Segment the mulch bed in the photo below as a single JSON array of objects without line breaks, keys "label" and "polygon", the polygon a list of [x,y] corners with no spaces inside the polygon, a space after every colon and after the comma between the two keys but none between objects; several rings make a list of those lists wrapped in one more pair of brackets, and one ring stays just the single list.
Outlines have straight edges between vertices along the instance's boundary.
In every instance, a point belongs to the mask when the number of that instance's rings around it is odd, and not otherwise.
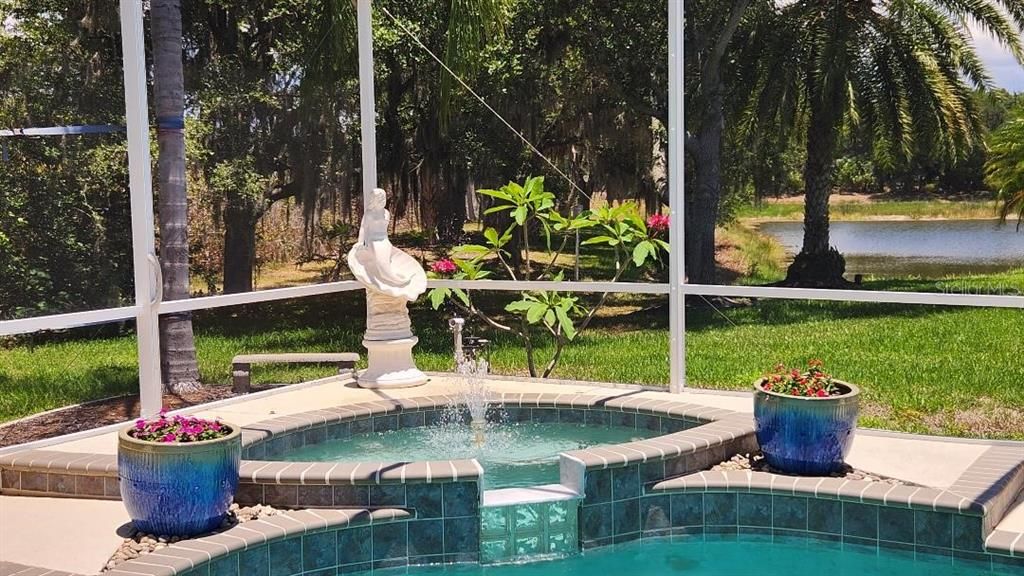
[{"label": "mulch bed", "polygon": [[[38,416],[0,426],[0,447],[4,447],[57,436],[88,430],[137,418],[140,413],[140,400],[138,395],[130,395],[100,400],[43,414]],[[205,386],[194,392],[175,394],[168,393],[163,396],[163,406],[172,410],[215,401],[234,396],[230,386]]]}]

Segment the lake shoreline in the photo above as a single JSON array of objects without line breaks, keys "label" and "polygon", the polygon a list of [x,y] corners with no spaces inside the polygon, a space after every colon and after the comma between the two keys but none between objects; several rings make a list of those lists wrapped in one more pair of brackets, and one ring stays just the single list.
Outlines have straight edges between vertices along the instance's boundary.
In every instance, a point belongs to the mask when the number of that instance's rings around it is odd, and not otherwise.
[{"label": "lake shoreline", "polygon": [[[876,195],[833,195],[830,201],[830,216],[832,221],[896,221],[919,220],[929,221],[954,220],[999,220],[999,202],[990,198],[939,199],[901,199],[897,200]],[[756,223],[768,221],[801,221],[804,216],[804,204],[801,197],[765,200],[758,205],[751,205],[740,208],[735,215],[737,220],[746,223]],[[1017,222],[1015,215],[1007,220]]]}]

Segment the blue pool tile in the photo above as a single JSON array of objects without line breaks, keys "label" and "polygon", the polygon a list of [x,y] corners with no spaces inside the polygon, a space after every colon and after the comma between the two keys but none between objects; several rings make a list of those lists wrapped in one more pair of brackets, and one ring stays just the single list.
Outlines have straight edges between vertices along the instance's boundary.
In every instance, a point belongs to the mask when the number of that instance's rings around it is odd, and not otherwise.
[{"label": "blue pool tile", "polygon": [[461,518],[445,518],[444,523],[444,550],[446,554],[479,553],[480,532],[479,517],[463,517]]},{"label": "blue pool tile", "polygon": [[533,532],[540,533],[543,529],[543,513],[545,504],[518,504],[511,509],[511,521],[514,532],[518,534]]},{"label": "blue pool tile", "polygon": [[395,522],[372,526],[372,555],[374,561],[389,559],[406,558],[408,554],[408,527],[406,522]]},{"label": "blue pool tile", "polygon": [[773,496],[773,526],[777,528],[799,530],[807,530],[807,499],[802,497],[784,496]]},{"label": "blue pool tile", "polygon": [[578,503],[574,501],[561,501],[559,502],[553,502],[547,505],[547,524],[550,529],[565,528],[576,525],[575,519],[578,508]]},{"label": "blue pool tile", "polygon": [[392,484],[390,485],[374,485],[369,487],[369,504],[373,507],[406,507],[406,485],[402,484]]},{"label": "blue pool tile", "polygon": [[439,518],[443,516],[442,503],[442,485],[438,484],[406,484],[406,490],[407,506],[415,510],[417,518]]},{"label": "blue pool tile", "polygon": [[815,532],[839,535],[843,534],[843,503],[837,500],[827,500],[811,498],[808,501],[808,530]]},{"label": "blue pool tile", "polygon": [[419,520],[410,522],[408,529],[409,536],[408,547],[409,557],[444,554],[444,524],[441,519],[435,520]]},{"label": "blue pool tile", "polygon": [[966,572],[973,571],[980,573],[985,573],[991,570],[992,563],[990,557],[984,553],[968,552],[963,552],[954,550],[953,557],[953,565],[958,569]]},{"label": "blue pool tile", "polygon": [[236,554],[232,554],[215,560],[210,565],[210,576],[240,576],[239,565],[240,555]]},{"label": "blue pool tile", "polygon": [[631,532],[633,533],[617,534],[613,537],[613,544],[621,544],[637,540],[642,537],[640,532]]},{"label": "blue pool tile", "polygon": [[585,410],[585,423],[589,426],[610,426],[610,415],[607,411],[601,410]]},{"label": "blue pool tile", "polygon": [[316,570],[332,567],[338,564],[337,555],[337,540],[335,531],[327,531],[302,537],[302,547],[303,569],[307,571]]},{"label": "blue pool tile", "polygon": [[372,563],[369,562],[361,563],[338,566],[338,574],[366,574],[372,570]]},{"label": "blue pool tile", "polygon": [[249,576],[269,576],[269,552],[267,544],[245,550],[240,553],[238,558],[239,566],[239,571],[242,575]]},{"label": "blue pool tile", "polygon": [[332,486],[326,485],[302,485],[297,487],[297,502],[304,507],[312,507],[316,506],[331,507],[333,504],[333,490]]},{"label": "blue pool tile", "polygon": [[356,527],[339,530],[337,534],[337,557],[340,565],[371,562],[372,558],[372,532],[370,526]]},{"label": "blue pool tile", "polygon": [[623,412],[612,412],[610,416],[610,424],[614,426],[630,428],[637,428],[636,414]]},{"label": "blue pool tile", "polygon": [[288,434],[285,436],[286,440],[286,446],[292,449],[299,448],[304,445],[304,433],[301,431],[297,431]]},{"label": "blue pool tile", "polygon": [[351,433],[353,435],[370,433],[373,429],[373,423],[371,418],[368,417],[352,421],[350,425]]},{"label": "blue pool tile", "polygon": [[597,504],[611,500],[611,470],[607,469],[599,470],[587,470],[586,478],[584,481],[584,504]]},{"label": "blue pool tile", "polygon": [[351,435],[351,422],[338,422],[328,425],[326,428],[326,434],[328,439],[333,440],[345,439]]},{"label": "blue pool tile", "polygon": [[611,504],[600,504],[591,506],[583,506],[581,509],[580,530],[582,541],[589,542],[611,537],[612,535],[612,520],[613,516]]},{"label": "blue pool tile", "polygon": [[739,526],[766,527],[772,526],[772,496],[765,494],[737,494],[737,518]]},{"label": "blue pool tile", "polygon": [[554,423],[559,421],[559,410],[552,408],[536,408],[532,410],[532,421],[540,423]]},{"label": "blue pool tile", "polygon": [[303,572],[302,554],[303,550],[302,543],[302,537],[293,537],[278,541],[269,543],[270,576],[291,576]]},{"label": "blue pool tile", "polygon": [[924,511],[915,511],[915,544],[939,548],[952,548],[952,515],[944,512]]},{"label": "blue pool tile", "polygon": [[983,548],[982,522],[981,517],[955,515],[953,517],[953,546],[955,549],[974,552],[981,552]]},{"label": "blue pool tile", "polygon": [[665,469],[665,462],[662,460],[652,461],[640,465],[640,476],[641,484],[646,486],[649,483],[660,481],[666,478]]},{"label": "blue pool tile", "polygon": [[327,435],[326,431],[326,427],[321,425],[304,431],[303,434],[303,441],[304,445],[313,445],[323,443],[326,439]]},{"label": "blue pool tile", "polygon": [[878,506],[848,502],[843,502],[843,532],[845,536],[852,536],[858,538],[873,539],[877,539],[878,535]]},{"label": "blue pool tile", "polygon": [[673,433],[688,429],[690,427],[684,420],[673,418],[664,418],[662,422],[662,433]]},{"label": "blue pool tile", "polygon": [[1013,575],[1018,576],[1024,573],[1024,557],[1013,557],[994,555],[991,557],[992,565],[992,570],[995,574],[1004,575]]},{"label": "blue pool tile", "polygon": [[436,425],[440,423],[443,417],[444,412],[440,410],[428,410],[424,412],[424,424],[427,426],[432,426]]},{"label": "blue pool tile", "polygon": [[[843,538],[843,550],[850,550],[869,555],[877,554],[878,548],[878,541],[873,539],[844,535]],[[890,548],[889,552],[897,552],[896,548]],[[896,546],[898,543],[889,543],[890,546]],[[911,550],[911,555],[914,553]]]},{"label": "blue pool tile", "polygon": [[639,498],[631,498],[633,499],[617,501],[613,503],[613,531],[615,536],[636,532],[640,531],[639,503]]},{"label": "blue pool tile", "polygon": [[372,564],[374,571],[387,570],[394,570],[390,574],[404,574],[406,570],[398,570],[408,565],[408,557],[396,557],[379,560],[375,560]]},{"label": "blue pool tile", "polygon": [[640,499],[640,516],[641,530],[646,532],[671,528],[671,518],[670,499],[668,495],[661,495],[657,496],[648,496]]},{"label": "blue pool tile", "polygon": [[737,501],[735,493],[706,493],[704,499],[704,523],[708,526],[733,526],[737,524]]},{"label": "blue pool tile", "polygon": [[399,428],[408,428],[421,427],[425,425],[425,416],[423,411],[413,411],[411,412],[404,412],[398,415],[398,424]]},{"label": "blue pool tile", "polygon": [[630,465],[622,468],[616,468],[612,470],[612,500],[617,501],[627,499],[633,499],[639,497],[640,493],[640,478],[638,465]]},{"label": "blue pool tile", "polygon": [[650,431],[659,432],[661,431],[661,420],[658,416],[648,415],[637,415],[636,420],[636,429],[645,429]]},{"label": "blue pool tile", "polygon": [[481,531],[484,537],[491,538],[497,538],[506,537],[511,531],[510,513],[514,507],[503,506],[497,507],[485,507],[481,509]]},{"label": "blue pool tile", "polygon": [[534,555],[541,552],[541,537],[538,535],[527,535],[525,536],[517,536],[513,543],[513,555],[520,556]]},{"label": "blue pool tile", "polygon": [[670,496],[671,510],[671,520],[673,528],[704,526],[704,511],[703,494],[673,494]]},{"label": "blue pool tile", "polygon": [[915,540],[914,519],[914,511],[910,509],[886,507],[880,507],[878,515],[878,539],[887,541],[913,544]]},{"label": "blue pool tile", "polygon": [[581,409],[561,409],[559,412],[559,421],[562,423],[575,423],[577,424],[584,423],[585,419],[585,412]]},{"label": "blue pool tile", "polygon": [[478,486],[476,482],[455,482],[443,485],[443,514],[446,518],[466,516],[477,516],[478,512],[480,495]]},{"label": "blue pool tile", "polygon": [[585,473],[584,500],[584,505],[589,505],[611,501],[612,489],[612,470],[602,469],[604,470],[590,470]]},{"label": "blue pool tile", "polygon": [[341,485],[337,485],[333,487],[334,495],[334,505],[341,507],[365,507],[369,505],[369,486]]},{"label": "blue pool tile", "polygon": [[385,416],[377,416],[372,418],[372,424],[373,432],[377,433],[396,430],[398,429],[398,415],[387,415]]}]

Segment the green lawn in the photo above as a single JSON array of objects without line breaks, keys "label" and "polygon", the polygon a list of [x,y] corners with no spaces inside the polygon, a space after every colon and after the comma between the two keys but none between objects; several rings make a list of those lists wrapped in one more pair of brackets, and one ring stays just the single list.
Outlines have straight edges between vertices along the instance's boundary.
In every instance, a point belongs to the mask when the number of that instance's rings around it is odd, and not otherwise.
[{"label": "green lawn", "polygon": [[[1024,364],[1021,359],[1024,311],[764,300],[748,306],[716,311],[696,305],[687,314],[687,376],[692,387],[746,390],[754,379],[777,362],[802,363],[811,358],[822,358],[836,375],[864,387],[866,403],[861,425],[917,432],[1024,439]],[[54,407],[137,390],[134,339],[130,335],[89,337],[85,328],[61,341],[0,347],[0,420],[8,420]],[[240,352],[360,350],[363,303],[354,293],[195,314],[195,324],[202,376],[207,384],[227,385],[231,357]],[[617,316],[600,318],[593,329],[567,349],[555,377],[662,385],[668,380],[667,319],[664,299],[624,296],[614,303]],[[421,340],[416,354],[421,367],[428,370],[449,370],[451,344],[444,317],[419,305],[414,311],[414,325]],[[524,374],[524,353],[517,341],[495,336],[492,359],[496,373]],[[255,383],[296,382],[330,374],[329,367],[280,368],[262,367],[253,372]],[[1024,288],[1024,272],[967,280],[987,287],[1007,282]],[[875,289],[944,289],[935,282],[871,283]]]},{"label": "green lawn", "polygon": [[[910,200],[904,201],[887,200],[864,202],[832,202],[830,206],[830,215],[833,220],[854,220],[878,218],[945,219],[975,219],[994,218],[998,216],[997,203],[993,201],[980,201]],[[769,201],[756,206],[747,206],[738,211],[737,217],[776,220],[802,220],[804,207],[801,202],[775,202]]]}]

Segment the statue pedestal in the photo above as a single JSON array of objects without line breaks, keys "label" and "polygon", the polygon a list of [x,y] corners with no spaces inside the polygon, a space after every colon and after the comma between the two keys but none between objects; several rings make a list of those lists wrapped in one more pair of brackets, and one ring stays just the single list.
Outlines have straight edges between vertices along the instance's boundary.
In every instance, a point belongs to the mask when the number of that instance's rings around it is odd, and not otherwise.
[{"label": "statue pedestal", "polygon": [[360,387],[375,389],[402,388],[419,386],[425,384],[429,378],[415,366],[412,354],[412,349],[418,341],[417,337],[412,337],[389,340],[366,340],[362,342],[368,353],[368,369],[359,375],[357,382]]}]

